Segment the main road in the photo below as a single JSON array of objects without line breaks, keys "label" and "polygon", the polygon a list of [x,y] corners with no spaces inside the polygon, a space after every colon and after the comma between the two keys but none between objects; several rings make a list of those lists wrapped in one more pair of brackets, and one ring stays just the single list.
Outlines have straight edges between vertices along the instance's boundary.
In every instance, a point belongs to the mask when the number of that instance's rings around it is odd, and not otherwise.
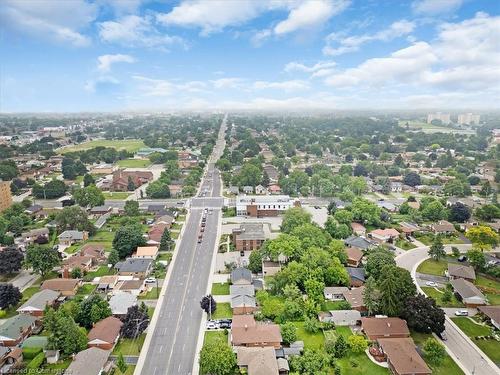
[{"label": "main road", "polygon": [[[446,316],[445,329],[447,340],[442,342],[446,347],[448,352],[462,369],[465,374],[482,375],[489,375],[500,374],[499,369],[468,337]],[[417,281],[416,270],[417,266],[428,257],[429,246],[423,246],[408,251],[396,257],[396,261],[397,265],[410,271],[419,291],[423,293]],[[471,248],[471,244],[463,244],[461,245],[455,245],[462,253]],[[444,247],[448,253],[451,253],[451,244]]]},{"label": "main road", "polygon": [[[223,199],[221,195],[221,181],[219,171],[215,168],[214,163],[222,154],[224,147],[224,135],[226,124],[226,118],[224,118],[217,143],[207,165],[206,172],[200,184],[200,193],[206,189],[206,194],[191,199],[188,217],[184,231],[174,255],[150,326],[147,335],[145,343],[134,374],[155,375],[187,375],[192,374],[194,361],[203,313],[200,307],[200,299],[206,294],[208,281],[210,276],[212,260],[216,252],[215,248],[221,220],[221,209],[223,205]],[[201,220],[206,208],[208,210],[205,229],[202,242],[198,244],[198,236],[200,232]]]}]

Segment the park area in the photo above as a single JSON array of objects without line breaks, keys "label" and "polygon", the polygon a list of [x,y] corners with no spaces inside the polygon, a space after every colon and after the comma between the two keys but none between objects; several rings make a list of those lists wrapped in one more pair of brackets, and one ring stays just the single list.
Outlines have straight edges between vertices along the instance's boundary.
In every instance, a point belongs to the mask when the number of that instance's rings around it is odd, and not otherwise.
[{"label": "park area", "polygon": [[135,152],[141,148],[146,147],[142,140],[133,139],[117,140],[106,140],[102,139],[100,140],[94,140],[75,145],[67,146],[58,150],[62,154],[70,152],[80,151],[90,149],[97,147],[109,147],[114,148],[118,150],[125,150],[129,152]]}]

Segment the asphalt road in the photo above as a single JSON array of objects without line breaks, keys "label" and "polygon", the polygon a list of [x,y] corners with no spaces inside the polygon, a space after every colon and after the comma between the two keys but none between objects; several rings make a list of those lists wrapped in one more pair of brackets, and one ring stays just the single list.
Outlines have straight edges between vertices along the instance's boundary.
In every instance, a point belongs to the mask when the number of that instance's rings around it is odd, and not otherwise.
[{"label": "asphalt road", "polygon": [[[219,172],[214,167],[214,161],[221,155],[223,144],[214,150],[212,161],[208,163],[207,172],[200,185],[209,189],[205,197],[191,198],[190,213],[183,235],[178,247],[175,261],[166,287],[162,291],[165,295],[158,312],[158,318],[156,322],[152,322],[149,344],[141,356],[145,356],[141,367],[136,368],[136,374],[155,375],[185,375],[192,374],[198,339],[203,313],[200,307],[200,300],[205,295],[211,270],[211,265],[217,238],[218,228],[221,221],[221,210],[223,203],[221,196],[221,184]],[[206,226],[201,244],[197,243],[203,212],[209,206],[212,210],[212,214],[207,214]]]},{"label": "asphalt road", "polygon": [[[446,347],[460,363],[463,369],[466,374],[483,375],[487,375],[500,374],[498,367],[494,366],[490,360],[489,362],[472,342],[464,337],[465,335],[460,332],[458,327],[447,319],[445,323],[445,331],[447,336],[447,340],[442,342]],[[415,278],[414,267],[428,257],[428,246],[413,249],[406,252],[395,258],[397,265],[410,271]],[[464,252],[472,246],[468,244],[454,245]],[[451,246],[445,246],[446,252],[451,252]]]}]

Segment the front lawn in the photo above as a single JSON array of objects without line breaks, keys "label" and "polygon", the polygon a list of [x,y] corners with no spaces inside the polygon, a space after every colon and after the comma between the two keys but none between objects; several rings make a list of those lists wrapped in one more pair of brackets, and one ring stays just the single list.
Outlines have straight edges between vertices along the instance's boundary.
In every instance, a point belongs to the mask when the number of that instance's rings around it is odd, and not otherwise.
[{"label": "front lawn", "polygon": [[106,192],[108,191],[102,193],[104,194],[105,200],[125,200],[128,196],[132,194],[132,192]]},{"label": "front lawn", "polygon": [[493,362],[498,363],[500,362],[500,350],[499,352],[500,343],[493,339],[476,339],[477,336],[487,336],[491,334],[491,328],[487,326],[481,325],[475,323],[470,319],[466,317],[455,317],[451,319]]},{"label": "front lawn", "polygon": [[232,310],[230,306],[230,303],[217,303],[216,309],[214,313],[212,315],[212,319],[217,319],[232,318]]},{"label": "front lawn", "polygon": [[441,292],[432,287],[422,287],[422,289],[426,295],[435,299],[438,306],[445,307],[464,307],[464,305],[459,301],[457,299],[453,293],[452,296],[451,301],[446,303],[442,301],[442,297],[444,293]]},{"label": "front lawn", "polygon": [[25,289],[22,293],[22,302],[26,301],[30,298],[35,294],[41,290],[40,287],[36,286],[32,286]]},{"label": "front lawn", "polygon": [[117,368],[115,373],[113,374],[120,375],[133,375],[135,370],[135,367],[137,366],[133,365],[127,364],[127,368],[125,372],[123,373]]},{"label": "front lawn", "polygon": [[88,284],[84,284],[78,288],[77,295],[88,295],[93,293],[97,286],[98,285]]},{"label": "front lawn", "polygon": [[427,259],[418,266],[416,272],[427,274],[439,276],[444,276],[444,271],[448,269],[448,264],[446,261],[442,260],[436,261],[432,259]]},{"label": "front lawn", "polygon": [[106,230],[102,229],[97,231],[95,235],[90,238],[90,241],[95,242],[112,242],[114,238],[115,234],[114,231]]},{"label": "front lawn", "polygon": [[151,290],[144,294],[139,295],[138,299],[154,300],[158,298],[161,288],[157,287],[153,287]]},{"label": "front lawn", "polygon": [[120,338],[113,351],[113,354],[117,355],[120,353],[124,355],[124,356],[129,355],[139,355],[139,351],[143,344],[147,334],[143,333],[138,338],[134,339]]},{"label": "front lawn", "polygon": [[179,236],[179,232],[177,231],[172,231],[171,234],[171,238],[174,240],[178,238]]},{"label": "front lawn", "polygon": [[172,252],[160,252],[156,260],[159,261],[165,261],[170,262],[172,258],[173,254]]},{"label": "front lawn", "polygon": [[304,326],[304,322],[292,322],[297,328],[297,336],[298,340],[304,341],[304,347],[314,349],[324,349],[324,344],[325,338],[323,333],[321,330],[316,333],[309,333],[305,331]]},{"label": "front lawn", "polygon": [[228,339],[223,330],[219,330],[221,331],[206,331],[204,337],[204,345],[211,343],[218,339],[221,339],[227,342]]},{"label": "front lawn", "polygon": [[214,295],[229,295],[230,293],[230,287],[229,283],[213,283],[212,286],[211,294]]},{"label": "front lawn", "polygon": [[[442,243],[445,244],[463,244],[463,241],[455,234],[451,234],[449,235],[445,235],[441,236]],[[415,237],[421,242],[428,246],[429,246],[433,243],[435,236],[432,234],[416,234]]]},{"label": "front lawn", "polygon": [[143,168],[147,167],[151,164],[150,160],[146,159],[126,159],[122,160],[118,160],[116,164],[121,167],[126,168]]},{"label": "front lawn", "polygon": [[86,274],[83,278],[84,281],[92,281],[94,278],[108,275],[112,275],[116,273],[116,272],[114,268],[109,268],[106,266],[100,266],[96,271],[90,272]]},{"label": "front lawn", "polygon": [[[433,372],[431,373],[434,375],[462,375],[463,371],[460,368],[450,356],[446,352],[443,362],[438,366],[430,364],[426,362]],[[422,348],[423,344],[427,338],[432,337],[432,335],[430,334],[419,333],[412,331],[411,336],[418,347]],[[425,355],[424,357],[425,361]]]},{"label": "front lawn", "polygon": [[365,353],[350,353],[347,357],[339,359],[336,362],[341,369],[341,374],[358,375],[386,375],[390,374],[388,369],[377,365],[370,360]]},{"label": "front lawn", "polygon": [[416,246],[410,242],[406,240],[399,238],[394,245],[404,250],[409,250],[415,248],[416,248]]}]

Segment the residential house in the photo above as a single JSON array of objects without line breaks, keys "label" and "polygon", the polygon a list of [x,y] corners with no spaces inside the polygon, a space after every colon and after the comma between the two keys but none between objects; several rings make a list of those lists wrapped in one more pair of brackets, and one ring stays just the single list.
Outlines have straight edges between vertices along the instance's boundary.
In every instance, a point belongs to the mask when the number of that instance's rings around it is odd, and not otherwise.
[{"label": "residential house", "polygon": [[74,359],[65,371],[65,374],[78,375],[99,375],[110,370],[112,368],[111,364],[108,364],[108,359],[111,352],[109,351],[94,347],[91,347],[76,354]]},{"label": "residential house", "polygon": [[363,317],[361,320],[362,330],[368,338],[370,340],[376,340],[382,338],[406,338],[410,336],[410,332],[408,328],[405,320],[395,317]]},{"label": "residential house", "polygon": [[59,242],[61,245],[66,246],[71,246],[72,244],[82,242],[88,239],[88,232],[75,230],[66,230],[58,236]]},{"label": "residential house", "polygon": [[365,272],[364,268],[349,267],[345,267],[349,275],[349,282],[351,287],[358,287],[362,286],[365,282]]},{"label": "residential house", "polygon": [[242,193],[248,194],[252,194],[254,190],[253,186],[243,186],[242,191],[244,192]]},{"label": "residential house", "polygon": [[99,282],[98,282],[96,290],[97,292],[106,293],[114,289],[119,281],[119,277],[116,275],[110,275],[106,276],[103,276],[99,278]]},{"label": "residential house", "polygon": [[158,246],[139,246],[141,247],[137,247],[136,251],[132,256],[132,258],[153,259],[157,259],[156,258],[158,254],[159,248]]},{"label": "residential house", "polygon": [[63,296],[75,296],[77,292],[78,288],[82,281],[78,279],[60,278],[55,278],[57,279],[52,279],[44,281],[40,289],[43,290],[51,290],[57,292]]},{"label": "residential house", "polygon": [[440,220],[439,222],[431,225],[431,229],[434,233],[439,234],[450,234],[455,232],[455,228],[453,224],[445,220]]},{"label": "residential house", "polygon": [[143,279],[147,277],[152,270],[153,260],[151,259],[131,258],[127,258],[126,260],[119,262],[115,265],[119,276],[132,276]]},{"label": "residential house", "polygon": [[271,184],[268,188],[268,192],[272,195],[277,195],[281,194],[281,187],[277,184]]},{"label": "residential house", "polygon": [[343,292],[344,299],[349,303],[352,309],[359,311],[362,313],[367,311],[367,309],[364,303],[364,300],[363,295],[365,287],[361,286],[362,287],[352,288]]},{"label": "residential house", "polygon": [[342,294],[348,291],[347,287],[340,286],[336,286],[334,287],[325,287],[324,290],[324,296],[326,300],[335,301],[339,301],[344,300],[344,295]]},{"label": "residential house", "polygon": [[44,211],[43,206],[38,204],[35,204],[31,206],[27,208],[26,208],[24,212],[31,217],[38,219],[47,217],[47,213]]},{"label": "residential house", "polygon": [[460,264],[452,263],[448,263],[448,267],[447,274],[450,280],[460,278],[473,282],[476,278],[476,276],[474,268],[470,266]]},{"label": "residential house", "polygon": [[105,249],[103,245],[91,243],[90,243],[83,245],[83,247],[79,250],[78,254],[79,256],[88,257],[92,258],[92,263],[93,265],[97,264],[101,264],[105,262],[106,260]]},{"label": "residential house", "polygon": [[113,179],[110,186],[110,190],[115,191],[129,191],[129,183],[131,182],[135,189],[153,180],[153,173],[149,171],[125,171],[122,169],[119,170],[114,172],[113,175]]},{"label": "residential house", "polygon": [[266,195],[268,193],[267,188],[261,185],[257,185],[255,188],[255,194],[260,195]]},{"label": "residential house", "polygon": [[388,367],[394,375],[430,375],[432,371],[416,350],[414,342],[411,338],[379,338],[377,341],[379,346],[387,361]]},{"label": "residential house", "polygon": [[400,182],[392,182],[391,185],[391,192],[394,192],[399,193],[403,191],[403,184]]},{"label": "residential house", "polygon": [[228,187],[227,191],[229,194],[233,194],[235,195],[239,194],[239,190],[238,186],[229,186],[229,189]]},{"label": "residential house", "polygon": [[110,316],[94,324],[94,325],[88,334],[88,347],[94,347],[106,350],[112,350],[118,340],[120,336],[120,330],[123,324],[121,320],[115,317]]},{"label": "residential house", "polygon": [[5,320],[3,324],[0,325],[0,345],[10,347],[17,346],[22,343],[24,339],[28,337],[37,327],[36,323],[38,318],[27,314],[19,314]]},{"label": "residential house", "polygon": [[372,231],[368,233],[368,238],[369,238],[379,243],[392,243],[398,238],[400,234],[396,229],[392,228],[388,228],[384,229],[377,229]]},{"label": "residential house", "polygon": [[253,285],[230,285],[230,301],[232,310],[234,315],[244,314],[248,314],[253,313],[256,309],[255,290]]},{"label": "residential house", "polygon": [[355,247],[362,250],[366,250],[376,246],[375,242],[370,241],[363,237],[353,236],[351,236],[344,240],[345,245],[349,247]]},{"label": "residential house", "polygon": [[266,240],[266,236],[264,230],[264,224],[260,223],[242,223],[239,228],[232,229],[231,241],[235,246],[237,251],[250,251],[255,250],[260,248],[265,240]]},{"label": "residential house", "polygon": [[266,323],[256,322],[253,315],[235,315],[232,320],[231,339],[232,346],[261,347],[268,346],[276,349],[280,348],[282,339],[279,325],[271,323]]},{"label": "residential house", "polygon": [[356,222],[352,222],[350,225],[354,234],[357,236],[364,236],[366,233],[366,228],[361,224]]},{"label": "residential house", "polygon": [[123,293],[117,293],[112,296],[109,301],[109,305],[112,312],[112,315],[118,318],[122,318],[126,316],[128,309],[133,306],[137,305],[137,296],[132,294],[128,293],[121,292]]},{"label": "residential house", "polygon": [[376,205],[380,208],[384,209],[390,212],[394,212],[398,211],[398,205],[397,207],[394,203],[382,200],[380,200],[376,202]]},{"label": "residential house", "polygon": [[412,235],[416,232],[420,231],[421,229],[417,224],[410,222],[406,222],[402,221],[404,222],[400,222],[400,228],[402,232],[406,235]]},{"label": "residential house", "polygon": [[0,347],[0,374],[5,374],[16,373],[20,372],[16,369],[21,365],[23,358],[22,349],[18,347]]},{"label": "residential house", "polygon": [[278,182],[279,176],[279,172],[277,168],[275,166],[267,164],[268,165],[264,165],[263,169],[267,174],[271,183],[274,183]]},{"label": "residential house", "polygon": [[273,276],[278,273],[281,269],[281,264],[278,262],[276,262],[268,260],[263,260],[262,263],[262,272],[264,276]]},{"label": "residential house", "polygon": [[165,215],[160,216],[155,220],[155,224],[165,224],[168,229],[170,229],[175,220],[176,219],[172,216],[167,214],[163,214]]},{"label": "residential house", "polygon": [[271,347],[238,347],[236,352],[237,356],[237,363],[240,370],[249,375],[280,375],[278,364],[278,361],[276,357],[275,350]]},{"label": "residential house", "polygon": [[114,289],[115,292],[120,293],[129,293],[137,297],[138,296],[143,292],[145,291],[145,284],[143,280],[137,279],[133,279],[131,280],[125,280],[118,282],[118,283]]},{"label": "residential house", "polygon": [[113,164],[101,164],[91,167],[90,172],[91,174],[98,175],[109,175],[113,173],[116,169]]},{"label": "residential house", "polygon": [[79,269],[83,272],[90,272],[94,266],[93,262],[94,258],[90,256],[73,255],[62,262],[62,267],[61,274],[62,272],[62,277],[66,278],[70,278],[71,272],[75,269]]},{"label": "residential house", "polygon": [[100,206],[96,206],[91,208],[90,211],[90,216],[94,218],[97,218],[101,216],[111,212],[112,208],[111,206],[107,205],[104,205]]},{"label": "residential house", "polygon": [[300,207],[300,201],[295,198],[291,198],[287,195],[239,195],[236,199],[236,208],[237,216],[245,216],[261,218],[262,217],[274,217],[278,216],[291,207]]},{"label": "residential house", "polygon": [[39,229],[34,229],[27,232],[25,232],[21,233],[21,239],[23,243],[27,245],[32,244],[39,238],[43,238],[44,242],[48,242],[49,236],[49,229],[47,228],[37,228]]},{"label": "residential house", "polygon": [[31,315],[35,317],[42,317],[47,306],[52,306],[56,301],[60,294],[58,291],[48,289],[44,289],[36,293],[17,309],[16,311],[21,314],[26,314]]},{"label": "residential house", "polygon": [[168,187],[169,187],[170,195],[173,199],[174,198],[182,196],[182,185],[180,184],[169,184]]},{"label": "residential house", "polygon": [[478,308],[480,312],[488,318],[493,326],[497,329],[500,329],[500,306],[479,306]]},{"label": "residential house", "polygon": [[354,326],[360,324],[361,320],[361,313],[357,310],[334,310],[323,313],[320,313],[320,318],[318,319],[322,322],[327,322],[335,324],[335,326]]},{"label": "residential house", "polygon": [[159,223],[154,225],[149,229],[148,234],[148,244],[160,244],[162,235],[166,229],[170,228],[170,224],[161,223]]},{"label": "residential house", "polygon": [[363,257],[363,253],[359,248],[353,247],[347,247],[345,250],[347,257],[347,264],[350,266],[355,267],[359,267],[360,264]]},{"label": "residential house", "polygon": [[246,268],[241,267],[234,269],[231,273],[231,277],[230,275],[232,285],[250,285],[252,282],[252,276],[251,271]]},{"label": "residential house", "polygon": [[488,304],[486,298],[482,293],[475,285],[468,281],[464,279],[460,278],[449,280],[454,290],[456,296],[468,307],[475,307]]}]

